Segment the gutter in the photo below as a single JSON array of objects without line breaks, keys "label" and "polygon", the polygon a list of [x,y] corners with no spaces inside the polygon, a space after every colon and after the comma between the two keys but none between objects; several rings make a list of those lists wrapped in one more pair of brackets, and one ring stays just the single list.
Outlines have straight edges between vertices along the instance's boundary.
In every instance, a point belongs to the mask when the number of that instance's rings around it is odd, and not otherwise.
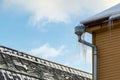
[{"label": "gutter", "polygon": [[[81,38],[82,34],[86,32],[86,28],[90,26],[91,25],[87,26],[87,27],[82,24],[81,24],[75,27],[75,33],[78,37],[78,42],[79,42],[88,46],[92,47],[94,50],[94,54],[93,52],[94,58],[94,73],[93,71],[94,76],[94,80],[98,80],[98,70],[97,72],[98,64],[98,54],[97,47],[94,45],[86,41]],[[112,25],[112,22],[115,20],[120,20],[120,13],[118,14],[119,13],[115,14],[114,14],[108,17],[108,19],[101,23],[104,23],[109,22],[107,23]],[[86,25],[85,22],[84,24]],[[110,28],[112,27],[111,25]],[[103,21],[103,20],[102,19],[102,21]],[[90,24],[91,24],[91,23],[90,22]]]},{"label": "gutter", "polygon": [[94,45],[86,41],[81,38],[82,34],[85,33],[85,28],[86,28],[83,24],[79,24],[81,25],[75,27],[75,33],[78,37],[79,39],[77,40],[81,43],[91,47],[94,49],[94,80],[98,80],[98,75],[97,77],[98,73],[97,68],[98,68],[97,63],[97,56],[98,52],[97,51],[97,47]]}]

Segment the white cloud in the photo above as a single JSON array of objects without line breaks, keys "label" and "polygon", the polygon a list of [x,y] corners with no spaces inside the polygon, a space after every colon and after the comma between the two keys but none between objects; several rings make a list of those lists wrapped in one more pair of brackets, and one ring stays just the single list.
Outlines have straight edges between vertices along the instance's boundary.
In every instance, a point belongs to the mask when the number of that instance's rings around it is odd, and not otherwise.
[{"label": "white cloud", "polygon": [[[37,56],[48,60],[55,61],[55,62],[63,64],[69,66],[82,70],[86,70],[87,71],[92,72],[92,54],[91,49],[88,49],[86,55],[86,59],[83,52],[82,54],[82,49],[81,52],[75,53],[71,53],[69,49],[68,51],[65,46],[66,45],[62,45],[58,48],[55,48],[53,47],[49,44],[45,44],[37,48],[34,48],[30,51],[31,55]],[[80,47],[79,49],[81,49]]]},{"label": "white cloud", "polygon": [[71,21],[72,16],[73,17],[77,17],[81,18],[79,17],[85,14],[83,13],[87,13],[88,11],[97,12],[114,5],[119,2],[120,2],[119,0],[4,0],[2,4],[3,6],[3,8],[10,9],[8,8],[12,8],[16,10],[20,10],[22,13],[26,12],[30,13],[31,17],[30,15],[29,22],[34,26],[36,26],[43,25],[50,22],[60,22],[69,23],[67,22]]},{"label": "white cloud", "polygon": [[57,57],[64,54],[66,50],[64,45],[61,46],[57,49],[53,47],[48,44],[44,44],[44,45],[37,48],[31,50],[30,53],[33,55],[38,56],[44,58],[48,59],[46,58],[52,58]]}]

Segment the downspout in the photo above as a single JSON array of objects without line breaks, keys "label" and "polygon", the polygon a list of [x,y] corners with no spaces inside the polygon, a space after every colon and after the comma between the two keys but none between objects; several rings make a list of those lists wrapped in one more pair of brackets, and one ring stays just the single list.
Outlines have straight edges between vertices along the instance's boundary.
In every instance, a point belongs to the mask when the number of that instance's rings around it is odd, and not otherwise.
[{"label": "downspout", "polygon": [[75,27],[75,33],[78,37],[78,41],[81,43],[91,47],[94,49],[94,54],[93,52],[94,56],[94,80],[98,80],[97,74],[98,76],[97,67],[97,47],[94,45],[86,41],[81,38],[82,34],[85,32],[85,28],[86,28],[83,24],[79,24],[81,25]]}]

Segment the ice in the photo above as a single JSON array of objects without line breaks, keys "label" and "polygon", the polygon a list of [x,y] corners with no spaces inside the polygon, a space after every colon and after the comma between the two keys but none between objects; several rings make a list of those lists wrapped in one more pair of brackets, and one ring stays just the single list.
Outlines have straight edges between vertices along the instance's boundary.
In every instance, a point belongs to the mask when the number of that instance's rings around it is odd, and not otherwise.
[{"label": "ice", "polygon": [[[82,44],[82,49],[83,59],[85,60],[85,64],[86,64],[86,60],[87,52],[87,46],[84,44]],[[85,33],[83,33],[81,37],[83,41],[84,39],[85,41]]]},{"label": "ice", "polygon": [[113,20],[118,19],[120,19],[120,14],[115,14],[111,16],[110,15],[108,22],[109,32],[110,30],[110,37],[112,33],[112,28],[114,27],[113,24]]},{"label": "ice", "polygon": [[113,15],[118,14],[120,13],[120,3],[104,11],[93,16],[85,20],[81,21],[82,24],[90,23],[95,21],[105,19],[103,18],[108,18]]}]

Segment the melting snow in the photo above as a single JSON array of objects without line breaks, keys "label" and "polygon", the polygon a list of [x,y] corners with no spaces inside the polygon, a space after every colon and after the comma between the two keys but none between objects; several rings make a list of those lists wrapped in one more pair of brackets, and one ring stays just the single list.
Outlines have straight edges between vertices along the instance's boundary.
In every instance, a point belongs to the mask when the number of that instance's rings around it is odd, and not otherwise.
[{"label": "melting snow", "polygon": [[96,14],[96,15],[91,17],[86,20],[80,22],[83,24],[96,21],[97,20],[103,19],[104,18],[108,18],[113,15],[118,14],[120,14],[120,3],[116,5],[100,13]]}]

